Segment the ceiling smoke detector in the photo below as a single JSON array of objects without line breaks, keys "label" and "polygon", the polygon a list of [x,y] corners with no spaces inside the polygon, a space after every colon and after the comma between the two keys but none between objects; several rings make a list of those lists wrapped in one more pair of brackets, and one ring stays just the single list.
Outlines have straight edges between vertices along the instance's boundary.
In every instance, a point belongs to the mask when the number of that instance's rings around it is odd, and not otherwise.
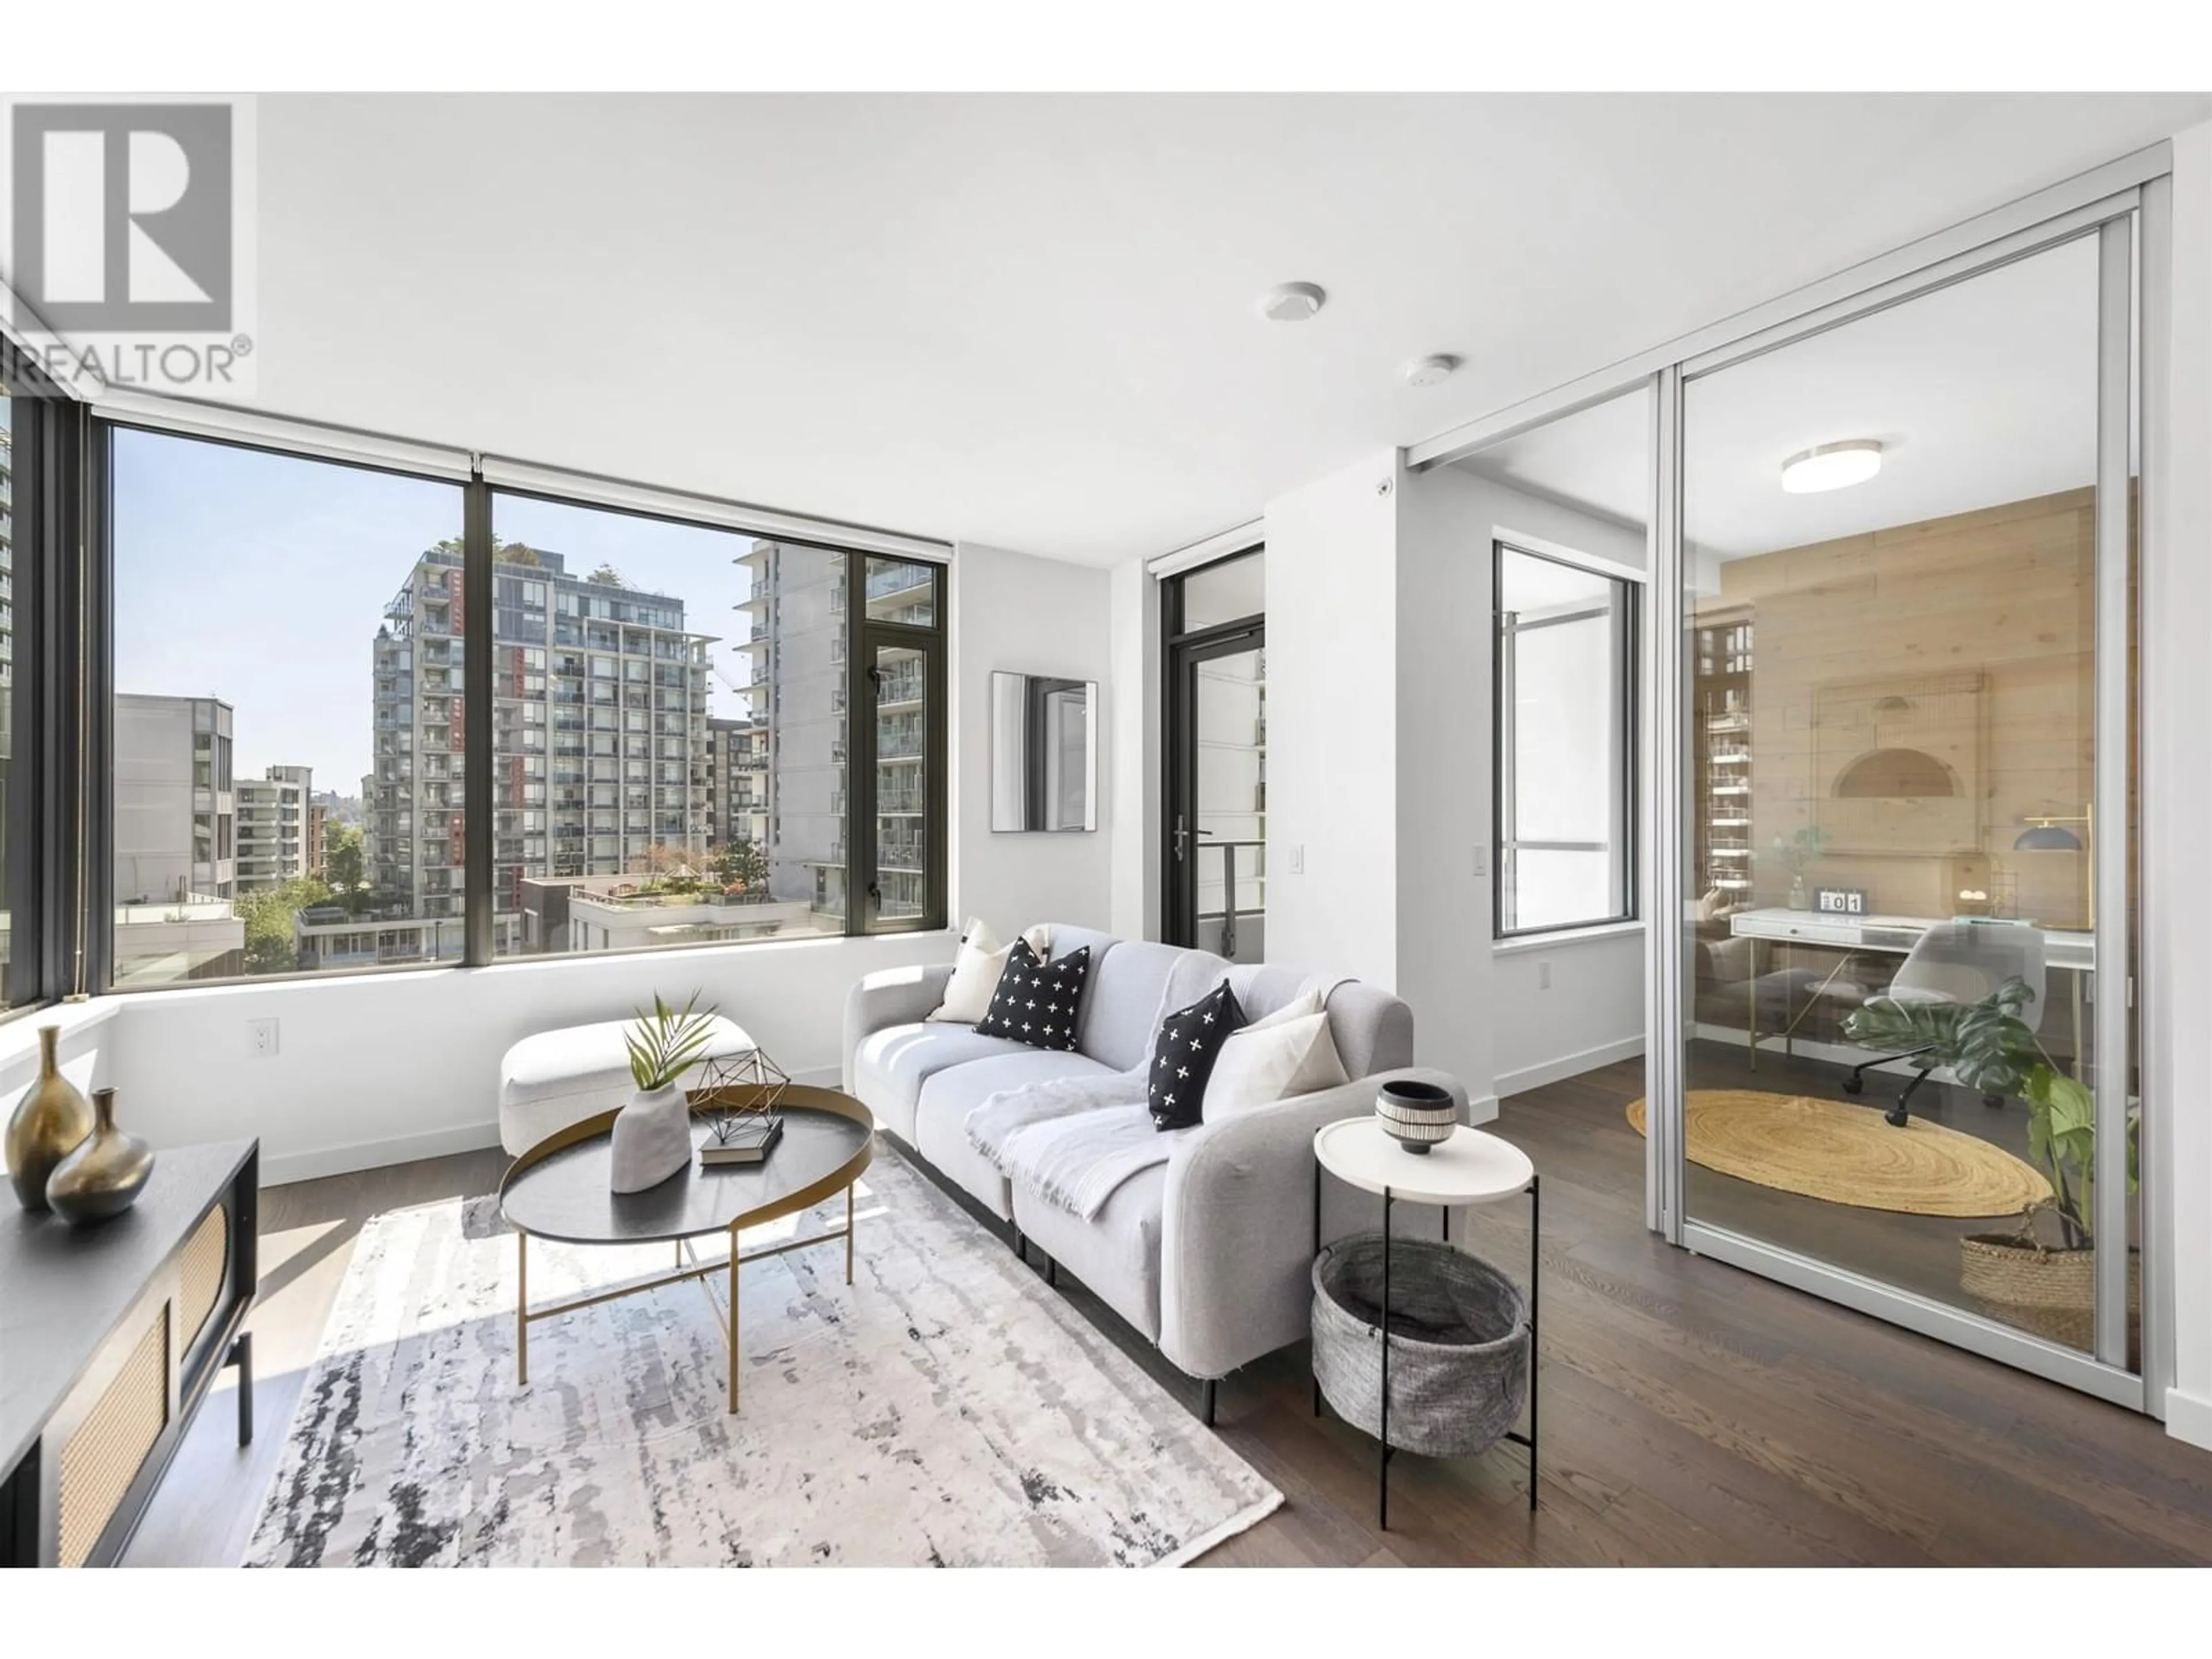
[{"label": "ceiling smoke detector", "polygon": [[1422,358],[1407,366],[1404,379],[1409,386],[1419,388],[1436,385],[1449,378],[1461,365],[1461,359],[1450,355],[1438,354]]},{"label": "ceiling smoke detector", "polygon": [[1847,487],[1871,479],[1880,471],[1883,446],[1875,441],[1850,441],[1814,447],[1790,458],[1782,466],[1782,489],[1788,494],[1817,493]]},{"label": "ceiling smoke detector", "polygon": [[1304,322],[1315,316],[1326,302],[1326,292],[1319,286],[1310,283],[1295,282],[1279,285],[1261,295],[1259,305],[1261,314],[1273,321],[1283,323]]}]

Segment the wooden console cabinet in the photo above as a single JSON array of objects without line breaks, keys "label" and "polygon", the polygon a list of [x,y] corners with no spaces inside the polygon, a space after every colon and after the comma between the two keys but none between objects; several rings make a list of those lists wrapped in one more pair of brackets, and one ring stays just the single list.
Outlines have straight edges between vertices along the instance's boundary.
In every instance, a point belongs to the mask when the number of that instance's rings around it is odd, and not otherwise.
[{"label": "wooden console cabinet", "polygon": [[252,1439],[251,1338],[240,1329],[257,1285],[258,1140],[163,1150],[148,1186],[131,1211],[94,1227],[74,1231],[55,1218],[10,1209],[0,1216],[0,1565],[110,1565],[119,1558],[191,1419],[224,1364],[237,1364],[240,1443]]}]

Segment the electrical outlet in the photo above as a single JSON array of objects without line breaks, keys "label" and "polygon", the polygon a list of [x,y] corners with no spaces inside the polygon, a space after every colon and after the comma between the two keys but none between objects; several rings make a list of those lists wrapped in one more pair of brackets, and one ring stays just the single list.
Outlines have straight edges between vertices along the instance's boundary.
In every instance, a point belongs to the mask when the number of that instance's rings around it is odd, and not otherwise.
[{"label": "electrical outlet", "polygon": [[251,1056],[259,1058],[273,1057],[278,1053],[278,1022],[275,1018],[251,1020],[247,1022],[248,1048]]},{"label": "electrical outlet", "polygon": [[1537,988],[1540,990],[1548,990],[1552,984],[1551,964],[1548,960],[1539,960],[1536,964],[1537,975]]},{"label": "electrical outlet", "polygon": [[1304,849],[1302,842],[1291,845],[1289,851],[1289,873],[1295,875],[1303,874],[1304,871]]}]

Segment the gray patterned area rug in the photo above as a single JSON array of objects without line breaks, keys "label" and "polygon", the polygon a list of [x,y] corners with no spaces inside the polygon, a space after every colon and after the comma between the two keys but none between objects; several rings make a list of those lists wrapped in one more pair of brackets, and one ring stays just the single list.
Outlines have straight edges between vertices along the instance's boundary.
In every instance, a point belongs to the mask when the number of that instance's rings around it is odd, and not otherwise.
[{"label": "gray patterned area rug", "polygon": [[[1272,1512],[1282,1496],[949,1199],[893,1155],[880,1153],[860,1184],[856,1285],[843,1284],[843,1249],[835,1243],[763,1261],[743,1269],[741,1415],[726,1414],[720,1327],[699,1285],[679,1284],[532,1325],[529,1385],[514,1381],[515,1243],[488,1197],[381,1214],[364,1226],[298,1407],[281,1468],[246,1556],[247,1565],[1173,1565],[1186,1561]],[[532,1240],[529,1279],[533,1306],[669,1270],[668,1246],[588,1249]],[[746,1249],[842,1223],[842,1196],[823,1211],[745,1234]]]}]

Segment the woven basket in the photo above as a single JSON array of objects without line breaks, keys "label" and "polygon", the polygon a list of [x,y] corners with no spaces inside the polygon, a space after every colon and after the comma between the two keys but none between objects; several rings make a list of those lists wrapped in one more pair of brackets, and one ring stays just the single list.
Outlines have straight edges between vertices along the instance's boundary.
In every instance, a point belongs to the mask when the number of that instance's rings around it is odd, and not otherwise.
[{"label": "woven basket", "polygon": [[[2089,1351],[2094,1344],[2094,1250],[2050,1249],[2022,1242],[2017,1236],[1974,1235],[1961,1239],[1961,1287],[1994,1317],[2069,1346]],[[2128,1266],[2128,1292],[2132,1328],[2140,1304],[2140,1257],[2130,1250]]]},{"label": "woven basket", "polygon": [[[1531,1340],[1523,1293],[1507,1275],[1474,1256],[1437,1243],[1393,1237],[1390,1251],[1389,1444],[1431,1456],[1466,1456],[1484,1451],[1514,1426],[1527,1399]],[[1370,1434],[1379,1434],[1381,1418],[1381,1338],[1378,1324],[1382,1285],[1382,1239],[1379,1234],[1345,1239],[1322,1250],[1313,1267],[1312,1337],[1314,1375],[1326,1399],[1344,1419]]]}]

